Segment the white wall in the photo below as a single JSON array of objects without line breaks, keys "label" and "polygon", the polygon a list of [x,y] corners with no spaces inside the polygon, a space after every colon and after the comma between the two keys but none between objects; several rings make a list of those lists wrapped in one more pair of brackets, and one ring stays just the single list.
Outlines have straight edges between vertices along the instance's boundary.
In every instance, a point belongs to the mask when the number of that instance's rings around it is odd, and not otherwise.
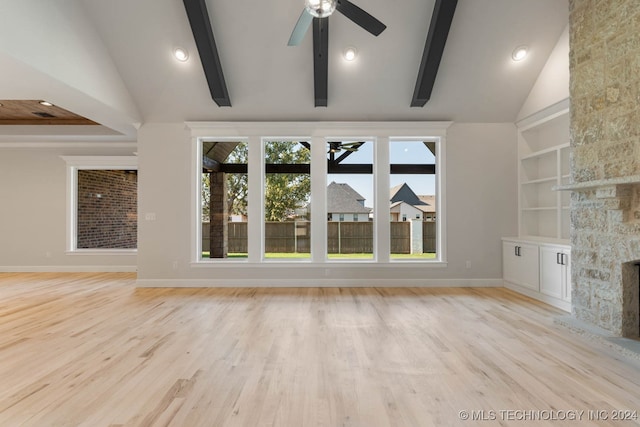
[{"label": "white wall", "polygon": [[537,79],[532,89],[518,114],[517,121],[519,121],[550,106],[558,103],[569,98],[569,83],[570,79],[569,70],[569,26],[567,25]]},{"label": "white wall", "polygon": [[64,144],[56,146],[50,142],[38,144],[0,144],[0,271],[136,271],[136,255],[66,255],[66,164],[59,156],[86,155],[131,155],[135,148],[134,144],[110,143],[116,148],[108,148],[105,144],[93,143],[97,148],[90,148],[84,144]]},{"label": "white wall", "polygon": [[[332,263],[316,264],[274,262],[259,264],[226,262],[213,265],[191,265],[190,260],[191,218],[190,171],[192,162],[190,133],[182,123],[170,124],[146,124],[139,130],[139,212],[138,283],[142,286],[215,286],[249,285],[253,286],[374,285],[396,286],[403,285],[453,286],[458,285],[501,285],[501,236],[517,234],[516,131],[514,124],[454,124],[449,128],[446,142],[447,158],[447,228],[448,264],[442,268],[413,263],[373,264]],[[145,213],[155,213],[155,221],[145,221]],[[466,269],[466,261],[471,261],[471,268]]]},{"label": "white wall", "polygon": [[135,135],[135,123],[142,121],[140,114],[107,49],[85,12],[81,2],[74,0],[43,1],[39,0],[21,0],[0,4],[0,61],[3,77],[0,81],[0,88],[4,99],[45,99],[71,111],[78,113],[117,131],[131,136]]}]

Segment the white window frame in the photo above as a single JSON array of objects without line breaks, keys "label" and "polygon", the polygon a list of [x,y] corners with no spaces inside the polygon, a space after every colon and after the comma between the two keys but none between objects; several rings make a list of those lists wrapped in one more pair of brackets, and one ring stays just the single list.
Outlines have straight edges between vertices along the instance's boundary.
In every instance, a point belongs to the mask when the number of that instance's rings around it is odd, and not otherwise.
[{"label": "white window frame", "polygon": [[98,248],[92,249],[77,249],[77,237],[78,173],[79,170],[138,170],[138,160],[136,156],[60,156],[66,163],[66,250],[66,255],[129,255],[137,253],[137,249],[102,249]]},{"label": "white window frame", "polygon": [[[308,257],[290,258],[283,259],[266,257],[265,214],[265,203],[264,199],[266,178],[266,144],[270,142],[309,142],[312,148],[311,138],[307,137],[277,136],[265,136],[261,137],[260,154],[262,161],[261,169],[262,171],[260,185],[261,188],[260,199],[261,236],[260,252],[259,255],[262,262],[267,263],[280,263],[284,262],[307,263],[312,262],[313,253]],[[309,211],[310,217],[310,226],[313,230],[314,217]],[[311,250],[313,252],[313,243],[314,239],[312,231],[310,236]],[[310,158],[310,171],[313,167],[313,155]],[[249,197],[251,197],[251,193],[249,190]],[[251,169],[250,164],[247,168]],[[309,175],[313,175],[312,171]]]},{"label": "white window frame", "polygon": [[[264,244],[264,169],[264,140],[282,140],[309,141],[311,145],[311,197],[312,201],[311,250],[311,262],[292,261],[290,265],[349,265],[370,263],[379,265],[400,262],[429,267],[447,267],[446,211],[446,133],[452,122],[185,122],[191,133],[192,161],[191,222],[191,266],[204,268],[237,266],[239,261],[266,267],[285,264],[286,260],[276,263],[263,260]],[[374,212],[388,212],[389,178],[389,141],[422,140],[436,142],[436,208],[440,214],[436,229],[436,258],[424,260],[390,260],[390,221],[374,221],[374,259],[348,261],[327,259],[326,250],[327,221],[312,220],[327,217],[326,202],[326,181],[327,177],[326,142],[337,138],[371,140],[374,144]],[[200,187],[201,183],[201,141],[246,141],[249,145],[248,178],[249,254],[247,260],[203,259],[197,255],[201,253]],[[250,218],[261,218],[257,222]],[[288,135],[279,137],[271,135]]]}]

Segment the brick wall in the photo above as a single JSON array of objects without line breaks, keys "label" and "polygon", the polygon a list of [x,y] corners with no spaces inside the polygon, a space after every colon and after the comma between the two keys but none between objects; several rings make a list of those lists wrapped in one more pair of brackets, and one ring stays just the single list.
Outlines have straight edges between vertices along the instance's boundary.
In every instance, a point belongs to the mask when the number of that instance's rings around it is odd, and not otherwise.
[{"label": "brick wall", "polygon": [[575,317],[606,329],[618,335],[638,336],[638,277],[636,263],[640,258],[640,121],[640,0],[570,0],[570,35],[572,184],[574,188],[571,201],[572,284],[572,309]]},{"label": "brick wall", "polygon": [[77,248],[81,249],[96,248],[132,249],[137,247],[137,175],[136,171],[113,170],[78,170]]}]

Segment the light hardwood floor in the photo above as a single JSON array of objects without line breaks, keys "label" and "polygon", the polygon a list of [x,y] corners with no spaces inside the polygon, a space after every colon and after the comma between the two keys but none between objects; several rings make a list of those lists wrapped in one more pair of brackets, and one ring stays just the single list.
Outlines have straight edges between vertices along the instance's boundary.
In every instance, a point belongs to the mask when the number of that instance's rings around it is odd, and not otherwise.
[{"label": "light hardwood floor", "polygon": [[[328,426],[396,426],[601,425],[638,426],[640,421],[589,421],[590,410],[612,419],[613,410],[640,411],[640,363],[572,333],[552,321],[561,312],[503,289],[332,288],[328,289],[135,289],[134,274],[0,274],[0,427],[8,426],[181,426]],[[584,410],[580,421],[520,421],[524,416],[564,417],[562,410]],[[471,416],[494,420],[460,420],[460,411],[476,411]]]}]

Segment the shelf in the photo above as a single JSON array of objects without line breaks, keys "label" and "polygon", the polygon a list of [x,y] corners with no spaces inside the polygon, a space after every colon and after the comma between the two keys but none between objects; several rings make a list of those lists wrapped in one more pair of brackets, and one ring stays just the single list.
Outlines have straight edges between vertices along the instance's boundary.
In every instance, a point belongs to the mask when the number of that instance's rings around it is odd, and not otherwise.
[{"label": "shelf", "polygon": [[538,184],[548,182],[553,182],[557,181],[557,177],[553,176],[554,177],[549,177],[532,180],[527,181],[520,183],[523,185]]},{"label": "shelf", "polygon": [[552,187],[553,191],[587,191],[603,187],[617,185],[636,184],[640,183],[640,175],[633,175],[633,176],[614,178],[591,181],[570,184],[557,186]]},{"label": "shelf", "polygon": [[557,146],[550,147],[545,149],[533,152],[527,155],[522,156],[519,160],[528,160],[543,156],[552,153],[556,153],[556,152],[565,148],[569,148],[569,143],[568,143]]},{"label": "shelf", "polygon": [[524,212],[547,211],[552,211],[558,209],[555,207],[537,207],[533,208],[522,208],[523,213]]},{"label": "shelf", "polygon": [[559,193],[552,190],[566,185],[571,181],[570,164],[569,123],[568,108],[561,111],[554,111],[547,116],[537,115],[535,121],[526,121],[518,125],[519,183],[519,235],[533,236],[547,240],[555,239],[562,240],[568,239],[570,224],[569,206],[570,202],[568,193]]}]

